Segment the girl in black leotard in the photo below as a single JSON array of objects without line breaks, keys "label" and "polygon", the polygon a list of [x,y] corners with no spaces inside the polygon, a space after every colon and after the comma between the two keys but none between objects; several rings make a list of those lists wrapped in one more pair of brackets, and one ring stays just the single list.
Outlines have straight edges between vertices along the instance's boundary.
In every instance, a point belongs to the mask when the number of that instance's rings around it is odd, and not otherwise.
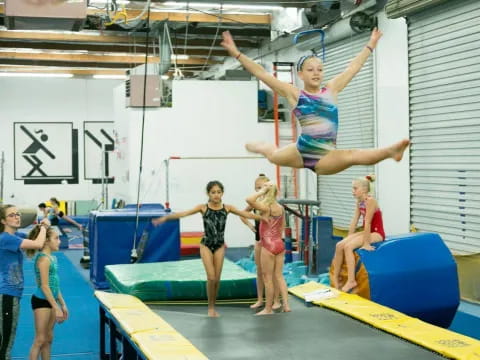
[{"label": "girl in black leotard", "polygon": [[208,203],[197,205],[192,209],[171,214],[151,220],[154,225],[159,225],[166,221],[180,218],[198,213],[202,214],[205,234],[201,241],[200,250],[200,254],[206,271],[207,279],[208,316],[215,317],[219,316],[215,309],[216,298],[218,293],[222,268],[224,259],[225,249],[224,233],[227,215],[230,213],[243,217],[254,219],[260,219],[260,216],[244,211],[239,210],[231,205],[223,204],[222,199],[224,188],[222,184],[218,181],[210,181],[207,186]]}]

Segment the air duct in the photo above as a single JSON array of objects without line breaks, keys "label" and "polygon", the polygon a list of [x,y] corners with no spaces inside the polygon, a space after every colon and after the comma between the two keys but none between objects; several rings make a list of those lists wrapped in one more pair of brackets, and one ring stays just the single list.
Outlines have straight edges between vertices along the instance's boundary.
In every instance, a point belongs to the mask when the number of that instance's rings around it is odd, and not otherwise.
[{"label": "air duct", "polygon": [[27,0],[5,0],[5,26],[10,30],[51,30],[78,31],[82,29],[87,13],[87,0],[62,0],[64,1],[52,0],[35,1]]},{"label": "air duct", "polygon": [[154,37],[158,38],[158,46],[160,62],[159,67],[158,73],[161,75],[167,73],[171,67],[172,47],[171,42],[168,25],[168,21],[157,21],[151,24],[151,30]]},{"label": "air duct", "polygon": [[[325,36],[324,41],[326,45],[340,41],[349,37],[354,33],[351,26],[351,18],[346,18],[337,22],[325,29]],[[310,36],[306,36],[298,41],[296,45],[296,48],[302,51],[306,51],[311,50],[316,52],[322,48],[322,44],[320,36],[314,34]]]}]

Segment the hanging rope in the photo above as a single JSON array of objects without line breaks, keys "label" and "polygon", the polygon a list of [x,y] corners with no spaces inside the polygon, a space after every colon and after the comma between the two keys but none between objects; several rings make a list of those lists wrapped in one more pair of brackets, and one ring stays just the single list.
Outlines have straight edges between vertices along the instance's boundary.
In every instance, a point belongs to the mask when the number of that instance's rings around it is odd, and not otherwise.
[{"label": "hanging rope", "polygon": [[218,35],[220,27],[222,23],[223,3],[220,5],[220,9],[218,17],[218,21],[216,29],[216,32],[213,41],[211,45],[206,59],[201,70],[203,72],[208,63],[209,60],[213,49],[215,45]]},{"label": "hanging rope", "polygon": [[146,45],[144,67],[145,65],[144,78],[143,95],[142,118],[141,132],[140,151],[140,158],[138,179],[137,190],[137,201],[136,213],[135,230],[133,236],[133,244],[131,252],[131,260],[132,262],[136,261],[138,257],[136,248],[138,227],[139,225],[140,195],[141,179],[143,167],[143,158],[144,136],[145,121],[146,109],[146,99],[147,77],[147,73],[149,46],[150,20],[150,3],[149,1],[147,12],[147,18],[146,22],[147,26],[146,41]]}]

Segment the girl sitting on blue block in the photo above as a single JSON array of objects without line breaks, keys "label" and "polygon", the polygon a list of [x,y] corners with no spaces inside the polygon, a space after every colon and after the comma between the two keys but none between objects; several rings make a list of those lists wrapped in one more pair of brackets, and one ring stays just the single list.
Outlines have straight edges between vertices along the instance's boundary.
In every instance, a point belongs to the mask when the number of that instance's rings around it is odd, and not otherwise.
[{"label": "girl sitting on blue block", "polygon": [[[365,177],[355,179],[352,184],[352,194],[356,200],[356,206],[354,215],[350,224],[348,236],[336,244],[336,249],[332,263],[333,271],[332,286],[346,292],[351,292],[357,285],[355,277],[355,263],[354,250],[360,248],[371,251],[375,249],[371,244],[385,240],[385,234],[383,224],[382,214],[377,202],[371,194],[372,188],[371,183],[375,180],[374,175],[369,175]],[[342,287],[339,282],[340,274],[343,262],[347,265],[347,281]],[[363,217],[363,231],[359,232],[355,232],[360,217]]]}]

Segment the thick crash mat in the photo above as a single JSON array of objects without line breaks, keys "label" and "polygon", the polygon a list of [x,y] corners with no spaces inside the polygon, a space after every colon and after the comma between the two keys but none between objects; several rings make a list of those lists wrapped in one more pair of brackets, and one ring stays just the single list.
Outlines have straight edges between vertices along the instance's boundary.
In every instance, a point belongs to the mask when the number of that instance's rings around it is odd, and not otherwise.
[{"label": "thick crash mat", "polygon": [[[193,260],[173,261],[154,263],[118,265],[110,265],[105,267],[105,275],[112,289],[116,292],[133,295],[144,301],[200,300],[207,299],[206,288],[206,274],[201,259],[191,259]],[[246,271],[229,260],[225,259],[222,272],[218,299],[236,299],[256,297],[256,276]]]},{"label": "thick crash mat", "polygon": [[[358,285],[355,292],[362,297],[435,325],[448,328],[454,317],[460,302],[460,296],[456,262],[451,253],[439,235],[435,233],[411,233],[387,238],[384,242],[377,243],[375,252],[360,249],[356,251],[356,280]],[[346,280],[346,269],[342,269],[342,277],[340,284]],[[330,270],[331,275],[333,271],[333,265]]]},{"label": "thick crash mat", "polygon": [[138,227],[136,209],[127,208],[104,211],[91,211],[88,225],[89,235],[90,269],[90,278],[95,288],[100,289],[108,288],[108,283],[105,277],[105,266],[116,264],[131,264],[132,249],[136,248],[138,255],[137,262],[146,263],[165,261],[174,261],[180,259],[180,240],[179,221],[170,221],[160,226],[154,227],[150,222],[154,218],[169,214],[161,209],[142,207],[138,215]]}]

